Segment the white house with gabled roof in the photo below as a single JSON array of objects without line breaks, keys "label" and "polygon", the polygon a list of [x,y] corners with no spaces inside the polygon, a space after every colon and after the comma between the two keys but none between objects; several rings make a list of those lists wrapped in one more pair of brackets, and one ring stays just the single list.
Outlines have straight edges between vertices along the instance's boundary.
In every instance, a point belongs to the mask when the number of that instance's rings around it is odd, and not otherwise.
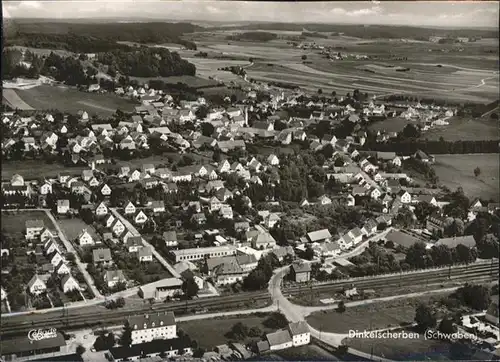
[{"label": "white house with gabled roof", "polygon": [[45,283],[36,273],[28,283],[27,286],[28,291],[33,295],[39,295],[43,293],[47,290],[47,287]]}]

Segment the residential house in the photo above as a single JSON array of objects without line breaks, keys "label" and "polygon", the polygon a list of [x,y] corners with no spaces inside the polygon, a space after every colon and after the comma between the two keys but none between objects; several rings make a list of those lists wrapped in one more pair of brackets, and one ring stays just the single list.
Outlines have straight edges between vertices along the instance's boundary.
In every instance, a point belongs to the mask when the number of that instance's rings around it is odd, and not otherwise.
[{"label": "residential house", "polygon": [[311,271],[311,267],[309,263],[300,262],[296,262],[294,263],[293,263],[290,269],[290,276],[293,281],[300,283],[304,282],[308,282],[310,279]]},{"label": "residential house", "polygon": [[78,291],[80,290],[80,286],[76,279],[70,274],[65,274],[61,280],[61,287],[64,293],[67,293],[73,291]]},{"label": "residential house", "polygon": [[259,232],[256,236],[252,238],[251,243],[252,247],[256,249],[267,249],[272,248],[276,246],[276,241],[269,232]]},{"label": "residential house", "polygon": [[35,295],[39,295],[45,292],[47,288],[45,283],[36,273],[30,280],[27,285],[27,288],[30,294]]},{"label": "residential house", "polygon": [[273,166],[278,166],[280,162],[279,158],[275,155],[274,154],[270,154],[267,159],[267,163]]},{"label": "residential house", "polygon": [[101,194],[104,196],[110,196],[112,191],[110,187],[107,184],[103,184],[101,188],[100,189]]},{"label": "residential house", "polygon": [[222,218],[228,219],[232,219],[233,217],[233,211],[231,206],[226,204],[222,204],[219,210],[219,212]]},{"label": "residential house", "polygon": [[147,215],[141,210],[139,210],[133,218],[135,224],[138,225],[143,225],[148,219]]},{"label": "residential house", "polygon": [[305,321],[298,321],[300,322],[289,323],[288,330],[292,338],[292,342],[294,347],[305,345],[309,344],[311,339],[310,338],[310,331],[308,326]]},{"label": "residential house", "polygon": [[410,204],[412,200],[411,194],[405,190],[401,190],[397,195],[398,199],[404,204]]},{"label": "residential house", "polygon": [[38,237],[44,228],[44,224],[43,220],[28,220],[25,222],[26,234],[26,239],[30,240]]},{"label": "residential house", "polygon": [[125,227],[123,223],[118,219],[117,218],[111,227],[111,228],[115,236],[119,236],[120,235],[125,231]]},{"label": "residential house", "polygon": [[94,265],[111,266],[113,263],[111,252],[109,248],[99,248],[93,250],[92,253],[93,258],[92,258]]},{"label": "residential house", "polygon": [[102,202],[96,207],[95,212],[96,216],[103,216],[107,214],[108,214],[108,208],[104,202]]},{"label": "residential house", "polygon": [[63,275],[70,274],[70,269],[66,263],[65,264],[64,260],[61,260],[57,266],[55,266],[54,271],[59,275]]},{"label": "residential house", "polygon": [[51,264],[55,267],[61,262],[64,262],[64,260],[60,253],[57,251],[56,251],[48,258]]},{"label": "residential house", "polygon": [[138,250],[138,258],[140,262],[149,262],[153,260],[153,256],[152,249],[151,247],[143,247]]},{"label": "residential house", "polygon": [[46,181],[40,186],[39,191],[39,193],[42,195],[46,195],[50,193],[52,193],[52,185],[50,182]]},{"label": "residential house", "polygon": [[167,231],[163,233],[163,238],[167,247],[176,247],[178,244],[177,235],[176,231]]},{"label": "residential house", "polygon": [[106,215],[106,217],[104,219],[104,224],[106,228],[110,228],[115,220],[116,219],[114,215],[110,213],[111,214]]},{"label": "residential house", "polygon": [[318,204],[323,205],[328,205],[332,203],[332,200],[328,197],[325,195],[323,195],[318,198]]},{"label": "residential house", "polygon": [[152,209],[154,213],[158,213],[165,212],[165,208],[164,201],[160,200],[161,201],[152,201],[151,205],[151,209]]},{"label": "residential house", "polygon": [[85,229],[83,229],[81,233],[78,235],[77,239],[80,246],[83,246],[94,245],[95,242],[89,232]]},{"label": "residential house", "polygon": [[136,252],[138,252],[139,249],[143,247],[143,244],[141,236],[133,236],[131,237],[130,237],[126,240],[125,245],[129,253]]},{"label": "residential house", "polygon": [[307,236],[308,241],[312,243],[319,242],[317,243],[328,242],[330,241],[332,237],[328,229],[323,229],[308,233]]},{"label": "residential house", "polygon": [[329,243],[324,243],[320,246],[321,254],[322,257],[334,257],[339,255],[341,251],[341,249],[340,245],[336,242],[327,242]]},{"label": "residential house", "polygon": [[107,284],[109,288],[114,288],[117,284],[126,282],[126,279],[124,275],[122,270],[107,270],[104,276],[104,280]]},{"label": "residential house", "polygon": [[279,330],[272,333],[267,334],[266,337],[269,346],[270,351],[279,350],[290,348],[293,346],[293,340],[288,330]]}]

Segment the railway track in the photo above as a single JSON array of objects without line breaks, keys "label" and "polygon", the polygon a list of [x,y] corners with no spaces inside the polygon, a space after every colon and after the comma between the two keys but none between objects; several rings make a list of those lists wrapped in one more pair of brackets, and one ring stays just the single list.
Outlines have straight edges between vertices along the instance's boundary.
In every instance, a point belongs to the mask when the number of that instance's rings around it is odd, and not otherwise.
[{"label": "railway track", "polygon": [[[138,309],[103,310],[99,312],[85,312],[80,309],[48,314],[36,314],[5,318],[2,318],[1,337],[26,333],[32,328],[52,327],[66,329],[73,329],[95,327],[120,324],[129,316],[135,314],[171,311],[178,315],[200,311],[214,312],[215,310],[244,309],[248,301],[264,301],[270,299],[270,294],[264,292],[247,293],[181,302],[174,302],[165,304],[147,305]],[[353,286],[359,289],[377,289],[418,285],[432,285],[455,280],[461,284],[468,282],[484,282],[496,280],[498,275],[498,264],[489,264],[473,265],[448,269],[433,270],[416,274],[406,274],[386,276],[379,276],[368,279],[355,280],[341,280],[326,284],[287,288],[283,289],[283,295],[294,295],[309,291],[334,293],[341,292],[343,288]]]},{"label": "railway track", "polygon": [[303,291],[307,289],[311,289],[316,292],[335,291],[342,291],[342,288],[352,285],[359,289],[367,288],[372,289],[390,286],[396,286],[402,283],[408,284],[410,282],[418,284],[432,284],[440,281],[444,281],[456,279],[461,282],[474,277],[479,276],[491,275],[496,280],[499,268],[498,264],[484,264],[482,265],[475,265],[458,269],[442,269],[433,271],[428,273],[408,274],[404,274],[382,277],[384,278],[376,277],[369,279],[350,281],[344,281],[340,280],[325,284],[306,286],[295,286],[283,289],[283,294],[294,294]]}]

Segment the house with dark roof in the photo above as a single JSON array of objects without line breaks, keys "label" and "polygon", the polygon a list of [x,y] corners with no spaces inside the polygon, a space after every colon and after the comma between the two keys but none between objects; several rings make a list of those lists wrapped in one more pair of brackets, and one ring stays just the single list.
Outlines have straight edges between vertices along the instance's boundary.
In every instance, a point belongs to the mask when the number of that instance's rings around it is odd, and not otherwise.
[{"label": "house with dark roof", "polygon": [[109,266],[113,264],[113,262],[110,249],[108,248],[97,248],[99,249],[94,249],[92,252],[93,258],[93,262],[96,266],[97,265]]},{"label": "house with dark roof", "polygon": [[293,346],[295,347],[303,345],[306,345],[310,343],[310,331],[308,326],[305,321],[301,321],[293,323],[289,323],[288,330],[292,339]]},{"label": "house with dark roof", "polygon": [[309,242],[326,242],[330,241],[332,237],[328,229],[321,229],[323,230],[319,230],[311,232],[307,234],[307,238]]},{"label": "house with dark roof", "polygon": [[272,333],[266,334],[266,338],[269,344],[270,348],[271,351],[276,350],[280,350],[289,348],[293,346],[293,341],[288,330],[279,330],[277,331]]},{"label": "house with dark roof", "polygon": [[173,312],[166,312],[162,313],[155,313],[131,316],[126,320],[131,329],[132,345],[141,344],[141,343],[150,342],[154,340],[164,340],[175,339],[177,336],[176,324],[175,317]]},{"label": "house with dark roof", "polygon": [[306,282],[310,281],[311,267],[309,263],[300,262],[297,262],[293,263],[290,269],[290,278],[296,282]]}]

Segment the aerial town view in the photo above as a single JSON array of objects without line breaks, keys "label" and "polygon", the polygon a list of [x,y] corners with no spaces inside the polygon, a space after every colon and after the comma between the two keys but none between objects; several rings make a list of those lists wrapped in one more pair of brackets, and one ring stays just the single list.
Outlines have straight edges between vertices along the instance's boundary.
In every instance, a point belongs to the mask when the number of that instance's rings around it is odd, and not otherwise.
[{"label": "aerial town view", "polygon": [[499,306],[500,165],[499,159],[499,2],[478,2],[279,2],[123,0],[122,1],[3,1],[1,152],[1,361],[259,361],[488,361],[500,359]]}]

